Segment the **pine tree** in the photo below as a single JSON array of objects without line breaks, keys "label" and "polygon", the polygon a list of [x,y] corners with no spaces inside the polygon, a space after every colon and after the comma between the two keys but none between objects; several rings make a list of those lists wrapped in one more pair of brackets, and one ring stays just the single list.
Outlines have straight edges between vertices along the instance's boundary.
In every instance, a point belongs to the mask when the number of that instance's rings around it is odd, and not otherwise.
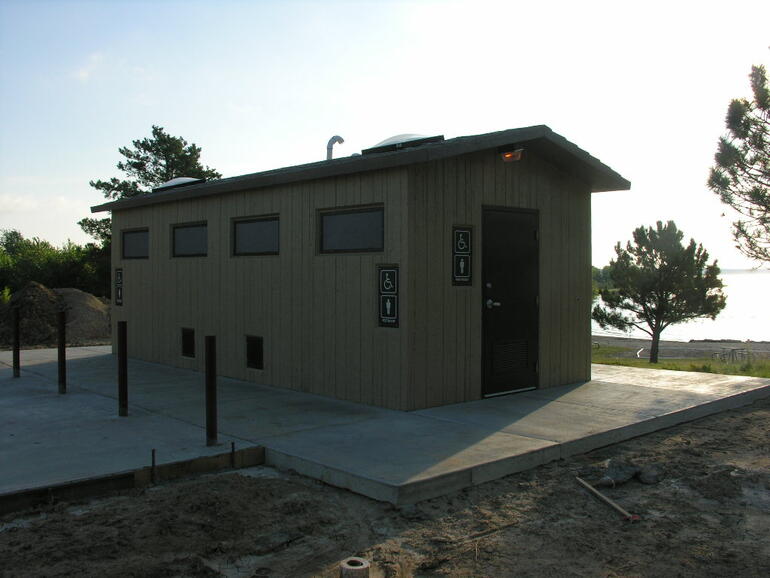
[{"label": "pine tree", "polygon": [[[171,136],[161,127],[152,125],[152,137],[133,141],[133,148],[125,147],[119,148],[119,152],[125,159],[117,163],[117,168],[125,174],[127,178],[121,179],[114,177],[107,181],[102,180],[90,181],[89,185],[102,192],[107,199],[121,199],[151,192],[152,188],[174,178],[183,176],[211,180],[221,178],[221,173],[200,163],[201,148],[194,144],[188,144],[184,138]],[[84,218],[77,223],[88,234],[105,244],[109,242],[111,229],[111,219]]]},{"label": "pine tree", "polygon": [[664,225],[659,220],[654,228],[639,227],[633,232],[634,244],[628,242],[624,250],[619,242],[615,248],[617,258],[609,263],[610,287],[600,290],[603,305],[595,305],[592,315],[602,328],[610,326],[623,330],[635,327],[652,336],[650,363],[657,363],[661,333],[669,326],[698,318],[715,318],[725,306],[726,299],[722,291],[723,284],[718,276],[720,271],[716,261],[709,265],[707,252],[692,239],[686,247],[682,245],[683,234],[671,220]]},{"label": "pine tree", "polygon": [[741,216],[733,225],[733,234],[739,249],[750,258],[760,261],[770,262],[770,93],[765,66],[753,66],[750,76],[753,100],[735,99],[731,101],[726,117],[727,135],[720,138],[715,156],[715,166],[711,169],[708,185],[710,189],[719,195],[722,201],[736,210]]}]

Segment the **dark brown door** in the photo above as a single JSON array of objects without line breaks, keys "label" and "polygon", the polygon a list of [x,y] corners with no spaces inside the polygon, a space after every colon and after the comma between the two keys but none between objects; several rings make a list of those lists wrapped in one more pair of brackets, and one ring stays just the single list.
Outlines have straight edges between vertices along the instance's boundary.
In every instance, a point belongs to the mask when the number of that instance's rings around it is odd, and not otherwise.
[{"label": "dark brown door", "polygon": [[482,231],[482,305],[483,391],[485,396],[538,387],[538,263],[538,213],[530,211],[485,208],[483,212]]}]

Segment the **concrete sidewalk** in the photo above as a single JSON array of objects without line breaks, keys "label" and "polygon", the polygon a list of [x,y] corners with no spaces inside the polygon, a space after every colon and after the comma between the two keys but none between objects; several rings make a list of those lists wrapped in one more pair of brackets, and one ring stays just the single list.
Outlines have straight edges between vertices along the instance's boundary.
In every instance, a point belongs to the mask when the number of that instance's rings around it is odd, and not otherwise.
[{"label": "concrete sidewalk", "polygon": [[[594,380],[584,384],[536,391],[414,412],[398,412],[225,378],[218,379],[220,441],[228,447],[233,440],[238,448],[264,445],[268,464],[289,469],[371,497],[398,504],[415,502],[500,477],[554,460],[751,402],[770,395],[770,380],[753,378],[594,365]],[[135,360],[129,360],[129,417],[117,418],[116,362],[108,347],[68,348],[68,394],[57,394],[56,350],[22,351],[22,376],[12,379],[10,351],[0,354],[0,494],[147,466],[154,447],[160,464],[224,451],[224,447],[206,447],[203,374]]]}]

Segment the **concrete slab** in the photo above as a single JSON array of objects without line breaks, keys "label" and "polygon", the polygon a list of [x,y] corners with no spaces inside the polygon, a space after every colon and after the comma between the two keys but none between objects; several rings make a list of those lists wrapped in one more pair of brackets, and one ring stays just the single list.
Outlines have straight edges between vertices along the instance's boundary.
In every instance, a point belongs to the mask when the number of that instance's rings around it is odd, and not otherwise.
[{"label": "concrete slab", "polygon": [[[59,396],[54,384],[26,376],[16,380],[0,374],[0,455],[0,493],[15,491],[108,474],[151,465],[151,449],[157,449],[157,463],[166,463],[223,452],[226,445],[205,447],[205,432],[187,423],[155,414],[139,408],[133,408],[129,417],[117,417],[117,400],[78,389]],[[223,445],[235,440],[239,448],[255,445],[223,434],[220,439]],[[49,392],[40,393],[47,385]]]},{"label": "concrete slab", "polygon": [[238,448],[254,446],[259,438],[372,418],[390,411],[224,378],[219,379],[220,446],[205,446],[205,414],[203,377],[200,373],[129,359],[129,417],[117,417],[116,361],[109,347],[68,348],[67,354],[68,394],[57,394],[58,369],[56,349],[22,350],[22,377],[12,378],[11,351],[0,352],[0,462],[0,493],[49,485],[146,466],[151,462],[151,449],[156,449],[159,464],[220,453],[234,441]]},{"label": "concrete slab", "polygon": [[[220,416],[226,416],[235,436],[251,439],[342,423],[348,423],[388,414],[392,411],[254,383],[221,377],[217,379]],[[138,408],[200,426],[205,428],[205,396],[203,375],[198,372],[130,359],[128,364],[129,398],[129,409]],[[117,398],[116,361],[108,346],[68,349],[68,380],[70,388],[75,387],[111,398]],[[31,374],[54,382],[58,380],[56,350],[33,350],[33,362],[31,366],[22,365],[24,375]],[[0,352],[0,366],[11,363],[10,352]]]},{"label": "concrete slab", "polygon": [[[706,374],[594,365],[594,380],[588,383],[536,391],[409,413],[393,411],[227,378],[218,379],[220,440],[237,442],[238,446],[265,445],[267,462],[379,499],[398,504],[412,503],[529,468],[770,396],[770,380]],[[68,349],[69,394],[57,395],[56,350],[22,351],[22,378],[11,378],[11,352],[0,352],[0,485],[0,492],[107,474],[147,465],[151,448],[157,448],[160,463],[222,452],[222,447],[206,448],[202,374],[135,360],[129,360],[129,418],[117,418],[116,362],[108,346]]]},{"label": "concrete slab", "polygon": [[561,404],[569,404],[593,410],[615,411],[630,415],[638,420],[663,414],[710,400],[719,398],[719,394],[705,394],[692,392],[687,390],[644,387],[622,383],[593,380],[583,384],[528,392],[522,395],[531,398]]},{"label": "concrete slab", "polygon": [[592,380],[640,386],[648,388],[684,391],[695,393],[713,394],[722,396],[745,390],[753,385],[760,388],[767,379],[707,373],[660,370],[596,364],[592,366]]},{"label": "concrete slab", "polygon": [[[395,412],[389,416],[355,423],[300,432],[261,440],[266,447],[266,463],[295,470],[351,490],[394,503],[409,503],[413,494],[424,499],[516,472],[558,458],[558,443],[501,432],[487,427],[430,419],[416,414]],[[367,488],[377,488],[375,496]]]},{"label": "concrete slab", "polygon": [[487,427],[502,432],[520,435],[556,442],[563,442],[582,437],[611,428],[624,426],[636,421],[635,411],[613,410],[546,399],[521,394],[514,396],[509,396],[435,408],[413,412],[418,415],[459,423],[464,423]]}]

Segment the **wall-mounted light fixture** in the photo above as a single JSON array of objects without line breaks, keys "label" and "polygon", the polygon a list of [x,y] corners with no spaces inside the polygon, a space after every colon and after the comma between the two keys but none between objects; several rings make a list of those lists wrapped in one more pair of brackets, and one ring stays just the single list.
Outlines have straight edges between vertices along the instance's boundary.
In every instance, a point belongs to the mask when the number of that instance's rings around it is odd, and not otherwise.
[{"label": "wall-mounted light fixture", "polygon": [[512,162],[521,160],[523,155],[524,149],[522,148],[510,148],[512,149],[500,150],[500,155],[503,162]]}]

